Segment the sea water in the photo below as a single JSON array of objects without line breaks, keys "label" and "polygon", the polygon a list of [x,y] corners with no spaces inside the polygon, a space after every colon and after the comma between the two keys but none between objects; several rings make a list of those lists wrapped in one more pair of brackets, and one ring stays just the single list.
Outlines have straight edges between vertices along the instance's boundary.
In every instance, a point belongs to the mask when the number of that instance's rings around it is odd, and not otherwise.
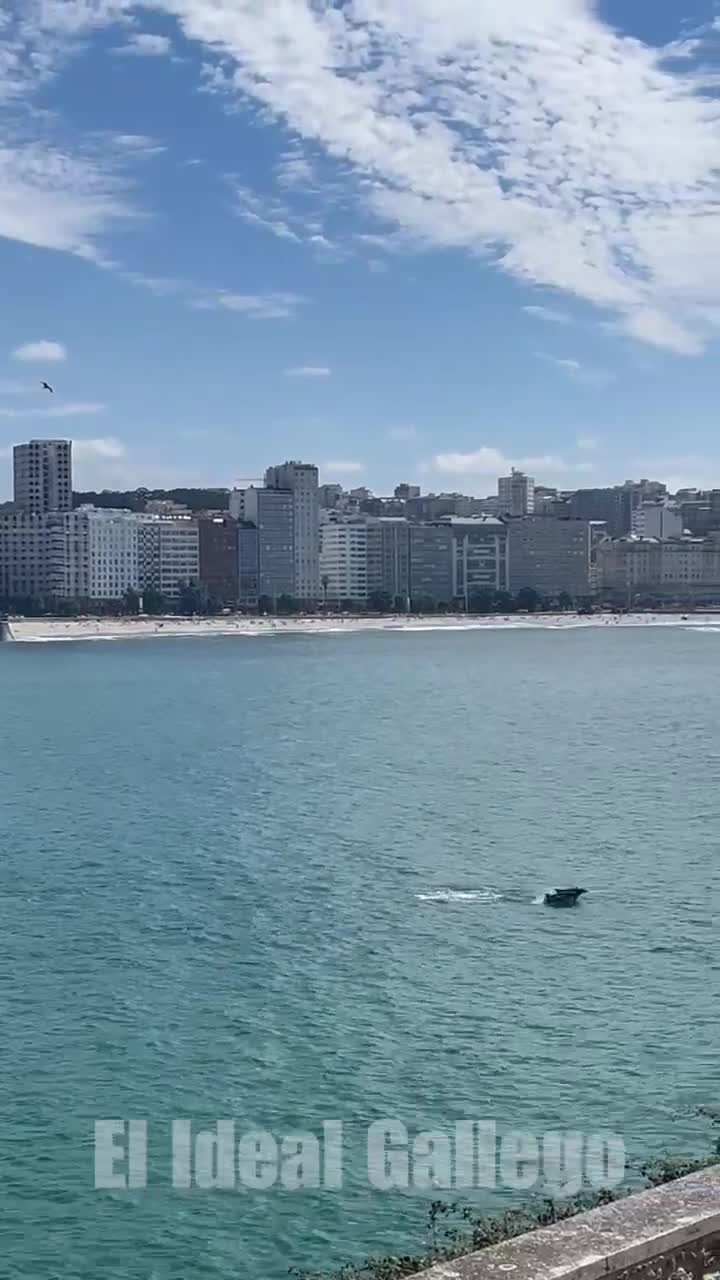
[{"label": "sea water", "polygon": [[[368,1182],[364,1134],[373,1120],[395,1117],[412,1132],[479,1119],[541,1135],[554,1127],[622,1135],[631,1165],[659,1151],[700,1152],[708,1145],[697,1107],[716,1101],[718,1048],[719,773],[718,696],[720,634],[649,628],[632,630],[437,632],[0,646],[2,733],[0,904],[2,1273],[21,1280],[281,1279],[291,1266],[319,1268],[424,1244],[428,1195],[418,1190],[382,1192]],[[239,1130],[321,1133],[324,1120],[343,1123],[344,1144],[341,1188],[223,1192],[171,1186],[168,1134],[178,1117],[200,1126],[231,1117]],[[148,1122],[148,1186],[115,1191],[94,1189],[95,1120],[134,1118]],[[548,911],[540,901],[546,887],[579,883],[590,891],[576,910]],[[483,1208],[503,1207],[503,1190],[470,1193]]]}]

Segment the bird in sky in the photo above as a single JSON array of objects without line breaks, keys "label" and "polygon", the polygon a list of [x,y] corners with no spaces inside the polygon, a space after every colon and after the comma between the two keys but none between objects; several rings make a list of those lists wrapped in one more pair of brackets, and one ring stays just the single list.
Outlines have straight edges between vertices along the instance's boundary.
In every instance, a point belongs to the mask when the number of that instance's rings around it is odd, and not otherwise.
[{"label": "bird in sky", "polygon": [[41,387],[51,393],[53,393],[53,388],[45,381],[41,381]]}]

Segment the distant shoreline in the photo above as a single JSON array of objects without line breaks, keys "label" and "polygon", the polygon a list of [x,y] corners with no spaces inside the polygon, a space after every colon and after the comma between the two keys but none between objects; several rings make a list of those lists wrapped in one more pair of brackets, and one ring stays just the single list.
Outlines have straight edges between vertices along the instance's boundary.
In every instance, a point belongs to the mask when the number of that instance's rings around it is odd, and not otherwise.
[{"label": "distant shoreline", "polygon": [[574,613],[538,613],[533,614],[489,615],[345,615],[334,617],[295,617],[281,618],[237,616],[223,617],[186,617],[10,618],[5,624],[10,642],[38,642],[135,639],[200,636],[237,637],[269,636],[281,634],[310,635],[359,633],[369,631],[399,632],[517,629],[567,630],[572,629],[659,626],[720,628],[720,613],[647,613],[578,615]]}]

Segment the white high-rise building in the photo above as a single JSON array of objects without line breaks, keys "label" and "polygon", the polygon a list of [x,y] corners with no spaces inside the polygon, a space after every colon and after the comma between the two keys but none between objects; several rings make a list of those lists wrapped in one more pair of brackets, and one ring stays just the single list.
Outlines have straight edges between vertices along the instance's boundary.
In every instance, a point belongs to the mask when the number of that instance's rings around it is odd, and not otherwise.
[{"label": "white high-rise building", "polygon": [[70,440],[35,439],[13,447],[14,474],[14,502],[23,511],[39,514],[60,511],[69,511],[72,507],[72,474],[71,463],[72,445]]},{"label": "white high-rise building", "polygon": [[632,532],[640,537],[665,539],[682,537],[683,531],[683,523],[680,509],[664,500],[658,501],[644,501],[632,512]]},{"label": "white high-rise building", "polygon": [[79,600],[120,600],[129,589],[137,590],[139,585],[138,554],[138,517],[131,511],[82,507],[75,510],[48,516],[48,575],[49,593],[54,596]]},{"label": "white high-rise building", "polygon": [[524,516],[533,514],[535,509],[534,498],[535,482],[533,478],[514,468],[509,477],[502,477],[498,479],[498,496],[501,515]]},{"label": "white high-rise building", "polygon": [[359,604],[366,604],[368,596],[368,521],[362,518],[354,519],[350,518],[346,521],[324,523],[321,528],[320,573],[322,590],[328,601],[336,602],[349,601]]},{"label": "white high-rise building", "polygon": [[241,521],[245,519],[245,499],[246,489],[242,488],[234,488],[231,492],[229,498],[229,514],[233,519]]},{"label": "white high-rise building", "polygon": [[294,554],[295,558],[294,595],[300,602],[317,603],[321,595],[319,558],[320,552],[320,531],[318,477],[318,468],[314,465],[290,460],[282,465],[269,467],[265,477],[265,485],[271,489],[290,490],[293,495],[294,517]]}]

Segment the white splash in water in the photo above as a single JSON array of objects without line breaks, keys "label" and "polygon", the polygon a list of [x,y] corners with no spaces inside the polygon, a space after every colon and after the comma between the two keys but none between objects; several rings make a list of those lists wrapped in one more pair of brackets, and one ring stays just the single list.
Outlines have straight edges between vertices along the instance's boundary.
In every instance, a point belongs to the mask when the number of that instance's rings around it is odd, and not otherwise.
[{"label": "white splash in water", "polygon": [[425,902],[439,902],[443,903],[464,902],[493,902],[502,900],[502,895],[492,890],[460,891],[445,889],[441,889],[425,893],[419,893],[415,895],[417,900]]}]

